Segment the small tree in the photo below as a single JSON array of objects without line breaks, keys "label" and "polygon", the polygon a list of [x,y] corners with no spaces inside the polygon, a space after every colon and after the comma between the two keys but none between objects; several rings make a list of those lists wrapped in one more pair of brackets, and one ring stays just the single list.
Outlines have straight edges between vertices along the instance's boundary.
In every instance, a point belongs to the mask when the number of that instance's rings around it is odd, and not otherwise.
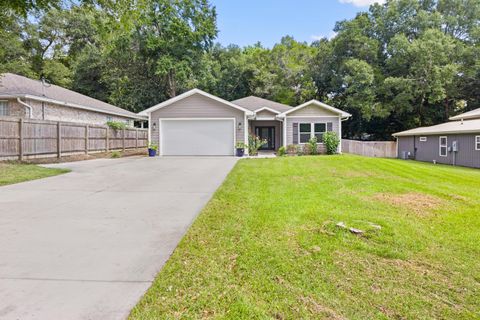
[{"label": "small tree", "polygon": [[323,136],[323,141],[325,145],[327,154],[333,154],[337,153],[338,148],[340,141],[339,137],[338,137],[337,133],[336,133],[332,131],[328,131],[330,132],[325,132]]}]

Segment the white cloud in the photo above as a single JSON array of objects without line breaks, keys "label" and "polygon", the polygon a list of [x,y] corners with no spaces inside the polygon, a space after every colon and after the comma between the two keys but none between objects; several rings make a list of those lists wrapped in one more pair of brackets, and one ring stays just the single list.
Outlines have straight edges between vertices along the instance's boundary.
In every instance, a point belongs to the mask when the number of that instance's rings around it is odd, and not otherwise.
[{"label": "white cloud", "polygon": [[339,0],[340,3],[354,4],[352,5],[359,7],[369,6],[375,3],[383,4],[386,1],[384,0]]},{"label": "white cloud", "polygon": [[336,32],[332,31],[327,35],[312,35],[311,38],[312,40],[317,41],[322,40],[320,39],[326,38],[330,40],[330,39],[334,38],[337,34]]}]

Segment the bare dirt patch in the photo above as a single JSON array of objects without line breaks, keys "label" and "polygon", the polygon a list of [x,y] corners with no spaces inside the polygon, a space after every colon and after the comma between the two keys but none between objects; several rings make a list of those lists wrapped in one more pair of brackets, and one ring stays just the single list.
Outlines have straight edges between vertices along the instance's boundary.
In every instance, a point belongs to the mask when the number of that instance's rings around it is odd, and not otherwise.
[{"label": "bare dirt patch", "polygon": [[373,196],[374,199],[380,201],[384,202],[396,207],[399,207],[408,209],[417,215],[421,216],[429,213],[433,210],[439,207],[443,203],[442,199],[429,195],[418,193],[410,192],[412,193],[398,194],[380,193]]}]

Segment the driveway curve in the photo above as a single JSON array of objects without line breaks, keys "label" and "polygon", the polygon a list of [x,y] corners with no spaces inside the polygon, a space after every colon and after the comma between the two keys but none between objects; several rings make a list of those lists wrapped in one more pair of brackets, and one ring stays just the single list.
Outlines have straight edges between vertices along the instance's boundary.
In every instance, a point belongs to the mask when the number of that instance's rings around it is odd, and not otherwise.
[{"label": "driveway curve", "polygon": [[182,157],[150,158],[138,157],[117,159],[102,159],[55,165],[51,166],[70,168],[72,172],[62,175],[8,186],[0,187],[0,319],[125,319],[132,308],[151,284],[155,276],[167,260],[191,223],[233,167],[237,159],[230,157]]}]

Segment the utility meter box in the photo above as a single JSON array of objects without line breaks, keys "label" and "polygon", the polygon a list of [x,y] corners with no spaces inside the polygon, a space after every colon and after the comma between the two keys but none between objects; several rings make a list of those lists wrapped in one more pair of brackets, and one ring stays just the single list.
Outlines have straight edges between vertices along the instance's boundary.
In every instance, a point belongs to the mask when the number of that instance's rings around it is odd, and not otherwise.
[{"label": "utility meter box", "polygon": [[458,152],[458,143],[457,141],[453,141],[452,144],[452,151],[454,152]]}]

